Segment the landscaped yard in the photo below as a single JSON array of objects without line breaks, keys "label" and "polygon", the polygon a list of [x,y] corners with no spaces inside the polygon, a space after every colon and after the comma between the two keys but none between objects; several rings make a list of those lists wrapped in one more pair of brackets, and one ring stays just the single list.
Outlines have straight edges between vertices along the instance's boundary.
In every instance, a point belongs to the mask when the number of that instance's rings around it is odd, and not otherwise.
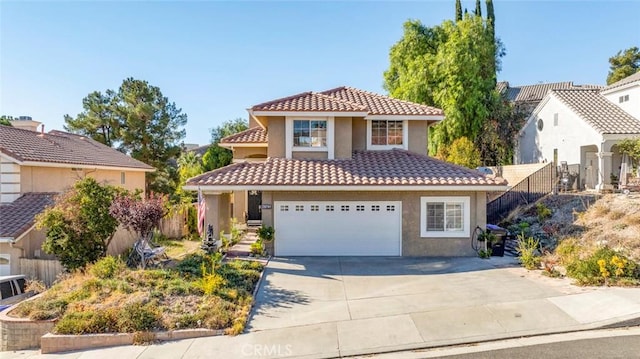
[{"label": "landscaped yard", "polygon": [[243,331],[250,309],[253,291],[259,279],[263,266],[258,262],[241,261],[219,262],[219,258],[191,253],[173,268],[163,269],[134,270],[127,268],[119,258],[107,257],[81,271],[66,276],[38,298],[23,303],[10,313],[11,316],[26,317],[33,319],[59,319],[52,332],[59,334],[70,334],[131,332],[197,328],[222,329],[228,334],[237,334]]}]

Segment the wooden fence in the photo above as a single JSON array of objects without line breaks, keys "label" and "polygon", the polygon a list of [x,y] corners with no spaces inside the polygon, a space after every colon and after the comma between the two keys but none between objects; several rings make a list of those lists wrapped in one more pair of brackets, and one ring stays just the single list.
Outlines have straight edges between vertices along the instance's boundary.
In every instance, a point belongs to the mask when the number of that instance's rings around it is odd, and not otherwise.
[{"label": "wooden fence", "polygon": [[19,258],[19,263],[20,273],[25,275],[29,278],[35,278],[41,280],[49,287],[56,279],[58,275],[65,270],[58,260],[35,259]]}]

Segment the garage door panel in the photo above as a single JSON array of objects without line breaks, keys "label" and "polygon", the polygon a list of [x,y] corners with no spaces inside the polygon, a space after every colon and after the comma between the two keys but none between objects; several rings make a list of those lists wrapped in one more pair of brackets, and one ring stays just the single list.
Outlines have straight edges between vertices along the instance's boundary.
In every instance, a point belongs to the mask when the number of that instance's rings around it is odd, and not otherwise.
[{"label": "garage door panel", "polygon": [[311,202],[287,201],[288,202],[274,202],[276,238],[275,246],[277,255],[283,256],[304,255],[400,255],[401,229],[401,202],[387,202],[353,201],[325,202],[315,201]]}]

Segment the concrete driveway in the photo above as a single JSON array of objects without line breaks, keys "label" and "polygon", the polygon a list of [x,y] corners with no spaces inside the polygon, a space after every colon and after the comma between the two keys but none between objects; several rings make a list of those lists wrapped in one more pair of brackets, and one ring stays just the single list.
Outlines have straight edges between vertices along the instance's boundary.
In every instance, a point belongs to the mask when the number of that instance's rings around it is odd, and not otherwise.
[{"label": "concrete driveway", "polygon": [[[341,257],[315,258],[300,257],[296,258],[275,258],[268,264],[248,327],[251,334],[284,333],[301,335],[312,328],[317,328],[316,337],[331,338],[324,344],[324,350],[346,355],[414,347],[451,344],[463,342],[582,329],[599,321],[640,313],[640,290],[628,291],[618,287],[618,292],[571,286],[568,281],[543,277],[539,272],[528,272],[517,265],[514,258],[494,258],[487,260],[476,258],[451,258],[435,259],[415,258]],[[625,310],[601,316],[593,310],[595,302],[608,302],[615,307],[622,303]]]},{"label": "concrete driveway", "polygon": [[612,325],[637,325],[640,317],[640,288],[577,287],[570,285],[570,281],[545,277],[538,271],[530,272],[516,265],[514,258],[493,258],[489,260],[474,258],[422,259],[400,258],[276,258],[271,260],[266,268],[246,333],[236,336],[219,336],[180,340],[147,346],[128,346],[90,350],[58,355],[40,355],[37,351],[2,353],[0,357],[39,359],[59,358],[72,359],[99,359],[106,358],[135,359],[179,358],[188,359],[213,358],[326,358],[426,348],[597,328]]}]

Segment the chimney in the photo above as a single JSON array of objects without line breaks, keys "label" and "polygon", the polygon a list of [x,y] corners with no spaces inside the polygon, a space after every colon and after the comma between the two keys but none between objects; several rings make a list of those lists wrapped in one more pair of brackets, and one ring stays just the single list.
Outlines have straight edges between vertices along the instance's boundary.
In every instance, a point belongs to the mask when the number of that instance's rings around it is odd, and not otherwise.
[{"label": "chimney", "polygon": [[10,121],[10,122],[13,127],[32,131],[37,132],[37,128],[41,123],[42,122],[35,121],[29,116],[19,116],[18,118]]}]

